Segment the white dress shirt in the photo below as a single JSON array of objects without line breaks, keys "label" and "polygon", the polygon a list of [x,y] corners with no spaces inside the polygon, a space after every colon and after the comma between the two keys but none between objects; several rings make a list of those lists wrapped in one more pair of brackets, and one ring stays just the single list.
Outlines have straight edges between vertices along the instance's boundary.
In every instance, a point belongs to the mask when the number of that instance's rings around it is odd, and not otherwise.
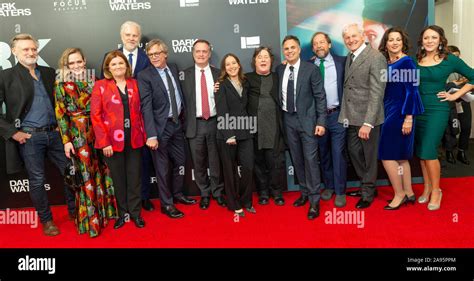
[{"label": "white dress shirt", "polygon": [[[289,76],[291,71],[290,70],[290,66],[289,62],[286,66],[283,76],[282,87],[282,108],[286,113],[287,111],[287,104],[286,106],[287,100],[287,88]],[[298,59],[298,61],[293,65],[294,69],[293,71],[294,73],[294,97],[295,101],[294,102],[295,108],[294,112],[296,112],[296,97],[297,81],[298,73],[300,65],[300,59]]]},{"label": "white dress shirt", "polygon": [[124,48],[123,49],[123,53],[127,59],[128,62],[129,60],[129,55],[130,53],[133,54],[133,65],[131,67],[132,76],[133,76],[135,68],[137,63],[138,55],[138,48],[135,48],[135,50],[131,52],[130,52]]},{"label": "white dress shirt", "polygon": [[210,66],[208,64],[205,68],[201,68],[195,65],[195,78],[196,100],[196,117],[201,119],[202,115],[202,109],[201,86],[201,69],[204,69],[204,73],[206,78],[206,84],[208,92],[208,97],[210,112],[210,117],[214,117],[217,113],[216,110],[216,106],[214,96],[214,81],[211,70]]}]

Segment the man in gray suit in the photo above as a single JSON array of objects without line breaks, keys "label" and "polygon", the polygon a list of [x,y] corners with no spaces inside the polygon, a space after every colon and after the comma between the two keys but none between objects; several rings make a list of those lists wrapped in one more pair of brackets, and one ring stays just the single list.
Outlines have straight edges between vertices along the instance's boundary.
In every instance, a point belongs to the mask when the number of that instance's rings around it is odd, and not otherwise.
[{"label": "man in gray suit", "polygon": [[343,29],[343,40],[349,52],[345,68],[344,91],[340,115],[338,121],[347,127],[348,152],[355,170],[361,181],[361,198],[356,205],[356,208],[368,208],[376,195],[375,184],[377,176],[377,157],[380,127],[384,120],[383,100],[386,83],[382,81],[382,71],[387,69],[387,62],[381,53],[365,44],[365,37],[362,27],[356,24],[350,24]]},{"label": "man in gray suit", "polygon": [[318,137],[324,135],[326,122],[326,101],[321,74],[315,65],[300,59],[301,48],[299,39],[295,36],[289,35],[283,39],[282,48],[287,64],[278,66],[276,70],[279,77],[279,92],[280,106],[283,111],[283,120],[289,149],[301,190],[301,197],[294,202],[295,207],[304,206],[309,200],[310,206],[307,217],[311,220],[319,216],[320,186],[321,180],[318,159]]}]

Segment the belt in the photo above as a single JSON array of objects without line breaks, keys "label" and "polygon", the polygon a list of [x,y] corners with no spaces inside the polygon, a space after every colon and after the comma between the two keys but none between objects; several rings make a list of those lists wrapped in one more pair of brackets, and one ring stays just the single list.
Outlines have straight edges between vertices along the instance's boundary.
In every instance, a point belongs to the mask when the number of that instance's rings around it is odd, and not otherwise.
[{"label": "belt", "polygon": [[38,128],[30,127],[21,127],[21,130],[25,132],[48,132],[56,130],[57,126],[58,125],[52,125],[50,126],[42,127]]},{"label": "belt", "polygon": [[212,116],[213,117],[209,117],[207,120],[201,117],[196,117],[197,121],[198,120],[208,121],[213,119],[217,117],[216,116]]},{"label": "belt", "polygon": [[340,108],[340,106],[337,106],[337,107],[329,109],[327,109],[327,114],[330,114],[334,112],[339,110]]}]

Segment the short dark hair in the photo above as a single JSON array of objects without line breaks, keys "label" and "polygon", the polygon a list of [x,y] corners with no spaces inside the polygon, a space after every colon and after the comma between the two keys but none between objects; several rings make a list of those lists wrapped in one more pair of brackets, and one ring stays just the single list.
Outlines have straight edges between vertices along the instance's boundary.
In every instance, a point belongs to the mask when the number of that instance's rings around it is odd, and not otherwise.
[{"label": "short dark hair", "polygon": [[325,38],[328,43],[331,44],[331,40],[328,34],[323,32],[318,32],[314,33],[311,39],[310,45],[312,45],[314,38],[318,35],[324,35]]},{"label": "short dark hair", "polygon": [[282,42],[282,46],[284,45],[286,41],[291,40],[293,40],[297,42],[298,46],[300,46],[300,41],[298,37],[293,35],[289,35],[285,36],[285,37]]},{"label": "short dark hair", "polygon": [[256,48],[253,55],[251,63],[252,68],[255,70],[256,68],[256,59],[259,54],[263,51],[267,51],[269,53],[270,57],[270,62],[271,64],[270,69],[273,64],[274,56],[272,52],[270,47],[263,46],[259,46],[261,47]]},{"label": "short dark hair", "polygon": [[456,52],[461,53],[460,49],[456,46],[452,45],[448,45],[450,46],[447,46],[448,51],[451,53],[452,53]]},{"label": "short dark hair", "polygon": [[193,52],[196,44],[197,45],[199,43],[204,43],[208,45],[210,50],[212,51],[212,47],[209,41],[208,41],[204,39],[200,39],[196,40],[193,44],[192,48]]}]

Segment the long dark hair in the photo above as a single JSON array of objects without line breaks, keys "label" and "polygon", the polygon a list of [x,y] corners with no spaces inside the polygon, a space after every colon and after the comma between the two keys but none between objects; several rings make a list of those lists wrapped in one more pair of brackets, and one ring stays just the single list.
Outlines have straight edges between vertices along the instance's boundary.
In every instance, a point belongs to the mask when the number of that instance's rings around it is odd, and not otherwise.
[{"label": "long dark hair", "polygon": [[240,83],[243,83],[245,79],[245,75],[244,77],[242,66],[239,59],[235,54],[229,53],[225,55],[221,61],[221,67],[220,65],[221,71],[220,75],[218,79],[219,82],[223,82],[228,76],[228,75],[225,69],[225,62],[228,57],[232,57],[235,59],[239,66],[238,78],[239,78]]},{"label": "long dark hair", "polygon": [[384,55],[387,60],[389,60],[389,54],[386,46],[389,38],[390,33],[394,33],[396,32],[400,34],[402,38],[403,47],[402,48],[402,53],[407,55],[410,48],[409,38],[407,33],[400,27],[392,27],[388,29],[387,29],[383,36],[383,37],[379,46],[379,51]]},{"label": "long dark hair", "polygon": [[420,62],[426,55],[426,51],[423,47],[423,37],[425,32],[430,29],[438,33],[440,37],[440,45],[438,45],[442,48],[440,50],[438,46],[437,52],[438,50],[438,56],[444,60],[447,59],[448,55],[449,52],[447,48],[448,44],[448,41],[445,35],[444,29],[443,28],[436,25],[432,25],[425,27],[421,32],[417,41],[418,47],[418,49],[416,57],[417,57],[417,61]]}]

